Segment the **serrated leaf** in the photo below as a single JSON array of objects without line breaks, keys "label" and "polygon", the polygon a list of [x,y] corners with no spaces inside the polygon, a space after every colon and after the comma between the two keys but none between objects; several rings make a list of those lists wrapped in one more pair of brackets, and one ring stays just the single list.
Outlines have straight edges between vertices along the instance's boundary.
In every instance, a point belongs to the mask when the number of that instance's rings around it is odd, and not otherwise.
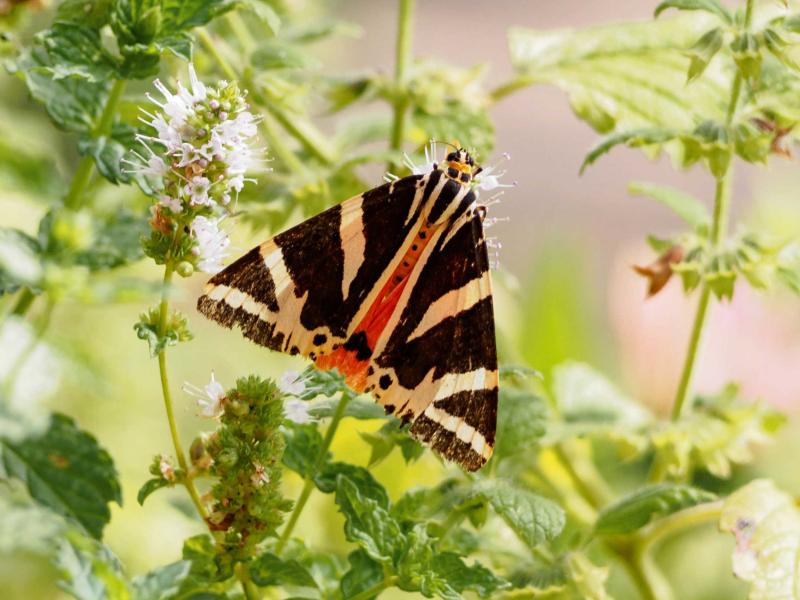
[{"label": "serrated leaf", "polygon": [[183,31],[202,26],[236,6],[236,2],[229,0],[161,0],[161,8],[163,23],[162,29],[166,31]]},{"label": "serrated leaf", "polygon": [[[292,423],[288,423],[283,426],[286,446],[283,456],[283,464],[305,478],[314,477],[318,460],[323,444],[323,439],[316,426],[311,424],[300,425]],[[323,466],[329,461],[330,453],[328,453],[321,463]]]},{"label": "serrated leaf", "polygon": [[687,81],[690,82],[701,76],[713,58],[721,48],[724,40],[724,35],[721,28],[715,28],[706,33],[689,49],[687,53],[691,60],[687,76]]},{"label": "serrated leaf", "polygon": [[313,66],[313,61],[308,57],[301,50],[281,41],[275,40],[270,40],[263,43],[255,50],[251,56],[251,64],[255,67],[262,70],[302,69]]},{"label": "serrated leaf", "polygon": [[15,292],[20,286],[35,285],[40,281],[43,271],[40,256],[41,249],[36,239],[17,229],[5,228],[0,228],[0,294]]},{"label": "serrated leaf", "polygon": [[114,58],[104,49],[98,29],[72,23],[66,24],[55,23],[52,28],[43,32],[37,36],[37,41],[47,52],[49,56],[48,64],[40,66],[39,72],[49,75],[54,81],[65,78],[79,78],[94,83],[113,78],[117,72]]},{"label": "serrated leaf", "polygon": [[581,166],[579,171],[582,175],[587,167],[593,164],[602,156],[606,154],[619,145],[624,145],[635,148],[637,147],[659,145],[677,138],[678,134],[675,130],[663,129],[642,129],[617,133],[609,136],[597,144],[587,153]]},{"label": "serrated leaf", "polygon": [[639,425],[652,421],[652,415],[644,408],[619,390],[601,374],[585,364],[573,362],[567,362],[555,368],[553,375],[553,393],[565,419],[569,421],[586,421],[610,423],[622,423],[633,426]]},{"label": "serrated leaf", "polygon": [[664,517],[689,507],[715,500],[716,496],[712,493],[700,489],[685,485],[665,483],[649,486],[626,496],[601,511],[595,525],[595,531],[600,534],[621,534],[633,532],[655,519]]},{"label": "serrated leaf", "polygon": [[92,82],[82,78],[74,77],[55,79],[45,71],[53,66],[51,59],[43,48],[34,46],[22,54],[13,66],[14,72],[23,78],[33,98],[44,105],[51,119],[59,128],[73,132],[87,133],[92,130],[101,112],[110,88],[110,83],[106,79]]},{"label": "serrated leaf", "polygon": [[554,538],[561,532],[565,524],[565,514],[562,508],[552,501],[526,489],[517,487],[505,480],[496,479],[483,481],[476,484],[467,501],[483,500],[489,503],[492,508],[520,538],[524,542],[532,548],[541,543]]},{"label": "serrated leaf", "polygon": [[[374,419],[382,419],[386,418],[385,410],[377,403],[361,396],[349,399],[342,416],[365,420]],[[313,401],[309,406],[309,414],[316,418],[325,418],[332,417],[337,408],[341,398],[326,398]]]},{"label": "serrated leaf", "polygon": [[129,584],[124,575],[118,559],[107,547],[95,540],[83,536],[75,532],[72,532],[59,542],[54,562],[61,575],[59,586],[77,600],[131,600]]},{"label": "serrated leaf", "polygon": [[382,582],[385,578],[384,571],[382,564],[370,558],[368,554],[363,550],[360,549],[351,553],[348,557],[350,568],[341,579],[340,588],[344,600],[351,598],[374,587]]},{"label": "serrated leaf", "polygon": [[714,15],[728,25],[733,25],[733,14],[717,0],[665,0],[658,5],[655,10],[655,17],[657,17],[664,11],[670,8],[677,9],[683,11],[703,11]]},{"label": "serrated leaf", "polygon": [[758,479],[738,490],[725,500],[720,520],[720,530],[733,533],[737,542],[733,557],[733,571],[736,576],[751,583],[749,598],[753,600],[781,600],[800,597],[800,512],[794,499],[788,494],[778,489],[771,480]]},{"label": "serrated leaf", "polygon": [[133,592],[133,600],[168,600],[175,597],[183,582],[190,573],[191,563],[187,561],[179,561],[155,569],[143,575],[134,578],[132,582]]},{"label": "serrated leaf", "polygon": [[101,538],[103,528],[111,518],[108,503],[113,501],[121,504],[121,491],[113,461],[107,452],[98,445],[94,437],[78,428],[74,421],[65,415],[54,414],[48,430],[43,435],[12,444],[7,441],[0,442],[2,464],[8,474],[23,481],[32,497],[41,504],[75,521],[96,538]]},{"label": "serrated leaf", "polygon": [[[723,118],[730,85],[728,75],[712,64],[702,79],[687,87],[685,83],[690,60],[686,52],[709,27],[709,19],[685,16],[673,19],[641,23],[625,23],[592,27],[579,30],[539,30],[512,28],[509,33],[509,43],[512,62],[521,83],[554,85],[566,92],[579,117],[584,119],[601,133],[655,130],[692,130],[701,115],[706,118]],[[643,146],[648,153],[661,148],[670,136],[658,136],[653,139],[654,147]],[[679,158],[681,149],[677,144],[667,144],[665,149]]]},{"label": "serrated leaf", "polygon": [[361,433],[361,438],[371,446],[371,452],[368,466],[372,467],[386,458],[395,447],[399,447],[404,458],[407,463],[417,460],[424,452],[422,445],[417,442],[403,429],[400,421],[396,419],[390,419],[381,429],[373,433]]},{"label": "serrated leaf", "polygon": [[380,498],[376,499],[363,494],[352,480],[341,474],[337,478],[336,503],[345,518],[345,534],[347,539],[360,545],[371,558],[383,564],[391,564],[398,550],[405,543],[405,537],[398,524],[390,514],[388,508]]},{"label": "serrated leaf", "polygon": [[497,576],[477,562],[470,566],[465,563],[460,556],[451,552],[442,552],[434,555],[432,562],[432,569],[453,588],[459,593],[467,591],[473,591],[483,598],[488,598],[499,591],[507,588],[511,585],[503,579]]},{"label": "serrated leaf", "polygon": [[256,585],[263,587],[282,585],[286,585],[317,588],[317,584],[309,572],[296,560],[284,560],[271,553],[264,553],[257,557],[250,563],[249,570],[251,578]]},{"label": "serrated leaf", "polygon": [[320,491],[324,493],[336,493],[338,476],[343,475],[356,484],[362,494],[377,501],[381,506],[389,507],[389,498],[385,489],[372,475],[368,470],[362,467],[342,462],[334,462],[326,464],[314,478],[315,483]]},{"label": "serrated leaf", "polygon": [[705,205],[697,199],[674,188],[643,182],[631,182],[628,187],[629,194],[650,197],[670,209],[700,234],[704,234],[708,232],[711,219],[709,212]]},{"label": "serrated leaf", "polygon": [[518,391],[507,387],[501,387],[499,399],[495,451],[498,460],[524,453],[529,453],[537,446],[539,441],[546,431],[549,411],[545,402],[542,398],[527,392]]}]

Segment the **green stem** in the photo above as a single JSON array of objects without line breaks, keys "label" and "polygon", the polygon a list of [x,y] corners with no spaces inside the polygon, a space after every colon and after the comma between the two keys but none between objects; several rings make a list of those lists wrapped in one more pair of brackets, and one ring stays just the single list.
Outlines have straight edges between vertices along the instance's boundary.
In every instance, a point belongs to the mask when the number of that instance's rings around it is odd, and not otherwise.
[{"label": "green stem", "polygon": [[36,295],[28,288],[26,287],[21,289],[14,305],[10,313],[12,315],[19,317],[21,317],[25,315],[31,306],[36,297]]},{"label": "green stem", "polygon": [[388,576],[382,581],[374,586],[363,591],[349,598],[349,600],[369,600],[388,588],[393,586],[396,582],[396,577]]},{"label": "green stem", "polygon": [[[270,103],[259,90],[259,87],[247,72],[241,76],[219,50],[219,46],[206,30],[200,29],[198,33],[198,38],[205,49],[212,57],[227,78],[234,80],[241,80],[243,85],[247,88],[256,102],[262,106],[262,112],[261,129],[264,134],[271,152],[292,172],[302,174],[306,172],[305,165],[299,160],[295,154],[283,141],[275,126],[275,120],[279,121],[284,128],[301,141],[306,148],[311,150],[327,164],[332,164],[333,160],[328,154],[328,150],[322,150],[322,143],[315,137],[312,141],[311,136],[318,136],[321,140],[321,134],[304,132],[297,128],[285,114],[272,107],[267,107]],[[247,45],[248,41],[242,40],[243,47]]]},{"label": "green stem", "polygon": [[275,554],[280,555],[292,533],[315,485],[313,479],[323,465],[340,422],[343,417],[347,405],[353,396],[348,392],[344,392],[333,415],[311,473],[305,480],[303,488],[286,525],[275,547]]},{"label": "green stem", "polygon": [[680,511],[658,520],[640,530],[641,544],[644,551],[649,551],[666,537],[672,535],[685,528],[718,519],[722,511],[723,501],[718,501],[701,504]]},{"label": "green stem", "polygon": [[326,166],[333,166],[336,161],[336,154],[322,133],[317,129],[306,119],[300,119],[290,114],[278,105],[273,98],[270,103],[265,103],[263,108],[270,113],[281,126],[291,135],[313,156]]},{"label": "green stem", "polygon": [[515,92],[530,86],[536,82],[536,79],[532,76],[519,76],[497,87],[490,92],[489,97],[490,104],[495,104]]},{"label": "green stem", "polygon": [[249,56],[257,46],[256,42],[246,24],[237,11],[231,11],[226,14],[226,19],[235,37],[240,43],[243,51],[245,55]]},{"label": "green stem", "polygon": [[[704,328],[707,311],[711,296],[711,291],[708,285],[704,283],[699,301],[691,333],[688,347],[672,410],[672,421],[679,419],[689,394],[699,346]],[[732,171],[730,166],[723,176],[718,178],[716,182],[713,218],[712,222],[711,241],[715,248],[719,247],[727,229]],[[730,127],[733,122],[739,102],[744,81],[741,72],[737,71],[733,81],[726,113],[726,126]],[[746,0],[744,28],[749,28],[752,18],[754,0]]]},{"label": "green stem", "polygon": [[[166,363],[166,349],[162,349],[158,356],[159,373],[165,409],[175,453],[180,467],[185,474],[184,484],[199,514],[204,521],[208,517],[207,512],[200,499],[199,494],[189,474],[189,466],[180,439],[175,419]],[[168,258],[165,267],[159,311],[158,336],[163,337],[166,333],[169,309],[169,296],[170,286],[174,272],[173,262]]]},{"label": "green stem", "polygon": [[237,576],[239,580],[246,600],[259,600],[261,596],[260,592],[251,579],[246,564],[240,563],[237,566]]},{"label": "green stem", "polygon": [[[80,208],[84,203],[84,192],[92,176],[94,165],[94,160],[91,155],[86,155],[81,158],[64,201],[64,206],[74,210]],[[110,134],[118,106],[123,94],[127,81],[120,79],[114,81],[103,110],[91,133],[93,139]]]},{"label": "green stem", "polygon": [[393,121],[390,144],[391,150],[400,150],[404,141],[406,117],[409,104],[406,87],[409,67],[412,61],[413,19],[415,0],[399,0],[399,9],[394,80],[396,98],[393,104]]}]

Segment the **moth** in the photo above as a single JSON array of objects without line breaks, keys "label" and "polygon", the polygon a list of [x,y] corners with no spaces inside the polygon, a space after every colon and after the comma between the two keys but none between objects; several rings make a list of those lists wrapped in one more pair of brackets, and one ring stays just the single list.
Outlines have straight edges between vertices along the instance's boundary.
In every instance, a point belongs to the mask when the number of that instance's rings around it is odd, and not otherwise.
[{"label": "moth", "polygon": [[473,188],[476,176],[483,170],[463,148],[457,148],[428,172],[395,179],[336,205],[256,247],[210,279],[196,305],[201,313],[228,328],[237,325],[245,337],[270,349],[310,358],[319,369],[338,369],[355,392],[370,392],[387,413],[401,418],[413,436],[448,459],[473,472],[483,466],[491,456],[495,439],[498,392],[498,375],[489,260],[484,230],[485,206],[479,205]]}]

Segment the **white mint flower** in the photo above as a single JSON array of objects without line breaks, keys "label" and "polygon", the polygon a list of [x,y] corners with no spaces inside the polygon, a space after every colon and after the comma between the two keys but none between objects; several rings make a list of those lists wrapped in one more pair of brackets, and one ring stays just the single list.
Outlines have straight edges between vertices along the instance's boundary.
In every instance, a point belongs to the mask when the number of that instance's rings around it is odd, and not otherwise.
[{"label": "white mint flower", "polygon": [[161,455],[159,465],[159,469],[162,476],[166,481],[173,482],[175,481],[175,475],[174,468],[171,463],[169,458],[165,455]]},{"label": "white mint flower", "polygon": [[309,403],[295,398],[289,398],[284,401],[284,413],[286,419],[297,424],[305,424],[315,422],[316,420],[309,412]]},{"label": "white mint flower", "polygon": [[499,188],[510,188],[516,186],[516,182],[509,184],[504,184],[500,182],[500,178],[506,175],[506,171],[497,171],[498,167],[504,162],[508,161],[511,157],[508,153],[504,153],[501,159],[493,165],[484,168],[481,172],[475,179],[476,184],[475,187],[480,191],[492,191]]},{"label": "white mint flower", "polygon": [[300,374],[297,372],[292,370],[288,370],[283,373],[278,384],[279,389],[285,394],[297,396],[301,394],[305,391],[305,386],[302,380],[300,380]]},{"label": "white mint flower", "polygon": [[184,188],[184,194],[189,198],[190,204],[196,206],[209,205],[213,202],[209,197],[209,192],[211,185],[210,180],[205,177],[199,176],[194,176]]},{"label": "white mint flower", "polygon": [[202,389],[187,382],[184,382],[183,391],[196,399],[201,410],[199,415],[210,418],[218,418],[224,411],[225,392],[224,388],[215,378],[214,372],[212,370],[210,382],[202,388]]},{"label": "white mint flower", "polygon": [[266,472],[264,466],[257,462],[253,464],[254,468],[254,472],[251,476],[251,481],[255,487],[260,487],[269,481],[269,477]]},{"label": "white mint flower", "polygon": [[164,194],[159,197],[159,204],[170,209],[174,214],[180,214],[183,209],[181,201],[177,198],[173,198]]},{"label": "white mint flower", "polygon": [[222,219],[209,218],[202,216],[196,216],[192,222],[191,227],[191,235],[195,238],[196,246],[192,251],[198,258],[197,266],[201,271],[211,274],[219,272],[223,266],[222,262],[228,255],[227,249],[230,243],[229,237],[225,231],[219,228],[219,223]]}]

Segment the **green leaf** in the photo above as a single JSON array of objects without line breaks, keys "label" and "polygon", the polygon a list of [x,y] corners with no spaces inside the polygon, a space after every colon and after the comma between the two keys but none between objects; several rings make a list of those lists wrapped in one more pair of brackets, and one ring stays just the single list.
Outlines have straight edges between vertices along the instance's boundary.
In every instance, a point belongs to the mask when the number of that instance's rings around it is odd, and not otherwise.
[{"label": "green leaf", "polygon": [[371,446],[371,452],[368,466],[372,467],[386,458],[395,447],[399,447],[406,463],[416,461],[424,452],[424,448],[412,438],[408,434],[402,427],[402,423],[396,419],[390,419],[381,429],[374,433],[361,433],[361,438]]},{"label": "green leaf", "polygon": [[85,528],[95,538],[101,538],[103,528],[110,519],[109,502],[114,501],[121,505],[121,492],[115,467],[109,454],[98,445],[94,437],[78,428],[73,420],[65,415],[53,414],[48,432],[38,437],[30,438],[15,444],[5,441],[0,442],[2,464],[8,474],[23,481],[32,497],[41,504],[73,520]]},{"label": "green leaf", "polygon": [[564,418],[569,421],[585,421],[622,424],[636,426],[652,421],[652,416],[645,408],[626,396],[601,374],[585,364],[572,362],[568,362],[557,367],[553,374],[553,392]]},{"label": "green leaf", "polygon": [[494,452],[498,460],[522,454],[527,454],[537,447],[539,441],[546,431],[549,411],[545,401],[540,397],[527,392],[518,391],[507,387],[501,387],[498,410],[496,440]]},{"label": "green leaf", "polygon": [[734,24],[733,16],[730,11],[717,0],[665,0],[658,5],[655,10],[655,17],[657,17],[664,11],[670,8],[674,8],[683,11],[703,11],[714,15],[728,25]]},{"label": "green leaf", "polygon": [[132,582],[133,590],[133,600],[168,600],[175,597],[184,581],[190,573],[191,563],[187,561],[178,561],[173,563],[157,568],[143,575],[134,578]]},{"label": "green leaf", "polygon": [[0,555],[7,556],[17,553],[29,553],[40,556],[48,557],[52,555],[56,540],[63,536],[69,528],[64,519],[50,510],[26,500],[24,501],[0,495]]},{"label": "green leaf", "polygon": [[116,74],[116,64],[114,58],[105,50],[98,30],[73,23],[65,24],[55,23],[51,29],[45,31],[37,36],[37,42],[47,51],[50,61],[38,69],[39,73],[48,74],[53,80],[74,77],[94,83],[112,79]]},{"label": "green leaf", "polygon": [[236,2],[229,0],[161,0],[161,8],[164,31],[183,31],[202,26],[236,6]]},{"label": "green leaf", "polygon": [[642,129],[630,131],[625,131],[611,135],[593,147],[587,154],[580,168],[580,174],[583,174],[587,167],[593,164],[602,156],[606,154],[618,145],[626,145],[633,148],[663,144],[678,137],[678,133],[674,130],[664,129],[659,128],[657,129]]},{"label": "green leaf", "polygon": [[106,80],[93,82],[77,77],[55,79],[46,72],[53,67],[52,61],[45,50],[39,46],[34,46],[22,54],[11,70],[23,78],[32,97],[44,105],[51,119],[58,127],[68,131],[86,133],[92,130],[102,110],[110,88],[110,82]]},{"label": "green leaf", "polygon": [[262,70],[301,69],[313,67],[313,61],[300,50],[281,41],[275,40],[270,40],[263,43],[255,50],[251,56],[251,64],[255,67]]},{"label": "green leaf", "polygon": [[140,488],[137,494],[137,501],[139,505],[143,505],[146,499],[157,490],[171,485],[171,483],[165,479],[160,477],[152,478],[145,482]]},{"label": "green leaf", "polygon": [[733,571],[736,576],[751,583],[749,598],[753,600],[780,600],[800,597],[800,512],[794,499],[788,494],[778,489],[771,480],[758,479],[741,488],[725,500],[720,520],[720,530],[735,534],[736,548],[733,555]]},{"label": "green leaf", "polygon": [[473,591],[483,598],[488,598],[500,590],[508,588],[510,584],[497,576],[477,562],[469,567],[457,554],[450,552],[443,552],[434,555],[432,562],[433,570],[453,588],[459,593],[467,591]]},{"label": "green leaf", "polygon": [[55,18],[56,23],[68,23],[81,25],[90,27],[94,29],[100,29],[109,22],[110,12],[113,3],[112,0],[63,0],[58,6]]},{"label": "green leaf", "polygon": [[[73,258],[76,264],[84,265],[92,271],[101,271],[116,268],[136,262],[143,256],[141,245],[141,240],[148,230],[148,224],[147,219],[122,207],[109,215],[94,215],[92,243],[82,252],[72,252]],[[183,340],[187,339],[185,332]]]},{"label": "green leaf", "polygon": [[283,560],[271,553],[264,553],[251,562],[249,568],[250,575],[254,583],[261,587],[280,585],[287,585],[317,588],[317,584],[307,569],[295,560]]},{"label": "green leaf", "polygon": [[[509,34],[510,55],[520,83],[554,85],[566,92],[577,114],[601,133],[658,130],[691,130],[700,118],[724,118],[727,98],[729,94],[729,76],[713,63],[702,79],[687,87],[686,74],[690,60],[686,53],[709,28],[708,19],[685,16],[679,18],[641,23],[625,23],[592,27],[576,30],[536,30],[512,27]],[[659,145],[671,137],[662,135],[654,138],[652,142]],[[679,152],[679,146],[670,143],[666,149],[672,153]]]},{"label": "green leaf", "polygon": [[[349,399],[342,416],[365,420],[376,419],[386,419],[386,414],[383,408],[371,399],[360,396],[358,397]],[[316,418],[325,418],[332,417],[336,410],[342,397],[338,398],[330,398],[318,399],[309,405],[309,414]],[[305,393],[300,396],[306,396]]]},{"label": "green leaf", "polygon": [[17,229],[5,228],[0,228],[0,294],[15,292],[21,286],[37,285],[40,281],[43,274],[43,270],[39,255],[41,250],[39,244],[36,239]]},{"label": "green leaf", "polygon": [[711,217],[705,205],[697,199],[674,188],[643,182],[631,182],[628,187],[629,194],[640,196],[645,196],[653,199],[670,209],[701,235],[708,234]]},{"label": "green leaf", "polygon": [[492,508],[523,541],[532,548],[541,543],[555,538],[565,526],[565,514],[562,508],[550,500],[528,490],[517,487],[505,480],[496,479],[483,481],[475,485],[467,502],[482,501],[488,502]]},{"label": "green leaf", "polygon": [[[284,465],[305,478],[314,477],[316,470],[317,461],[323,445],[323,439],[316,426],[311,424],[300,425],[288,422],[284,426],[284,434],[286,445],[283,457]],[[330,453],[325,456],[323,466],[329,461]]]},{"label": "green leaf", "polygon": [[687,53],[691,60],[687,76],[687,81],[690,82],[694,80],[704,73],[708,65],[723,45],[724,38],[724,34],[721,28],[715,28],[706,33],[689,49]]},{"label": "green leaf", "polygon": [[81,535],[76,532],[71,532],[59,543],[54,562],[62,577],[59,584],[62,589],[77,600],[129,600],[131,596],[129,586],[118,560],[108,548],[99,542]]},{"label": "green leaf", "polygon": [[383,566],[379,562],[373,561],[364,550],[360,549],[351,553],[348,557],[350,568],[341,579],[340,588],[343,598],[346,600],[374,587],[382,582],[385,578]]},{"label": "green leaf", "polygon": [[389,498],[385,489],[372,475],[368,470],[362,467],[342,462],[333,462],[325,465],[320,472],[314,477],[314,481],[320,491],[324,493],[336,493],[338,476],[343,475],[356,484],[361,493],[375,500],[382,506],[389,506]]},{"label": "green leaf", "polygon": [[182,586],[182,592],[199,591],[211,591],[218,582],[224,582],[233,576],[233,567],[228,557],[219,555],[213,539],[209,534],[201,534],[189,538],[184,541],[182,552],[182,559],[191,563],[190,573]]},{"label": "green leaf", "polygon": [[405,543],[405,537],[398,524],[390,514],[388,508],[381,498],[370,497],[362,493],[354,482],[341,473],[337,478],[336,503],[346,520],[344,529],[347,540],[359,544],[371,558],[383,564],[392,564],[398,550]]},{"label": "green leaf", "polygon": [[602,510],[595,525],[595,531],[600,534],[623,534],[635,531],[657,518],[662,518],[678,511],[703,503],[712,501],[717,498],[714,494],[700,489],[685,485],[665,483],[646,487],[623,498]]}]

